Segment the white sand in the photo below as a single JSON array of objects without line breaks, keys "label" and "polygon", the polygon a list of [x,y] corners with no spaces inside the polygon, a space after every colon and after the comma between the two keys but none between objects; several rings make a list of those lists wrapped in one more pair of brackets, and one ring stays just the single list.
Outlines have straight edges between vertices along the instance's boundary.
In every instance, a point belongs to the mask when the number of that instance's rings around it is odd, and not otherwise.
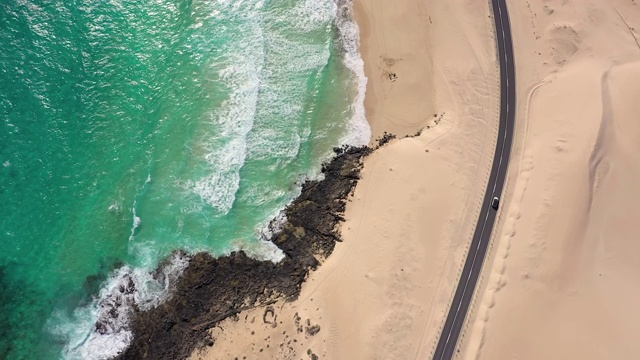
[{"label": "white sand", "polygon": [[509,175],[508,196],[501,210],[500,223],[489,263],[485,265],[485,279],[465,335],[462,359],[634,359],[640,356],[640,343],[637,338],[640,320],[636,304],[640,302],[640,92],[640,47],[634,38],[640,38],[640,7],[635,1],[561,0],[555,1],[509,1],[515,48],[518,93],[517,140]]},{"label": "white sand", "polygon": [[[477,219],[493,157],[499,112],[499,80],[489,3],[466,0],[449,2],[414,0],[356,0],[357,19],[362,29],[362,51],[369,80],[366,101],[367,116],[376,137],[386,131],[400,135],[413,134],[424,128],[422,136],[393,141],[366,159],[362,177],[348,206],[343,227],[344,241],[304,285],[299,299],[291,303],[274,303],[275,326],[263,322],[264,308],[240,314],[238,321],[229,319],[212,330],[216,345],[202,353],[195,353],[193,359],[272,359],[309,359],[314,353],[322,359],[422,359],[430,357],[448,309]],[[306,330],[314,325],[320,325],[320,331],[312,337]]]}]

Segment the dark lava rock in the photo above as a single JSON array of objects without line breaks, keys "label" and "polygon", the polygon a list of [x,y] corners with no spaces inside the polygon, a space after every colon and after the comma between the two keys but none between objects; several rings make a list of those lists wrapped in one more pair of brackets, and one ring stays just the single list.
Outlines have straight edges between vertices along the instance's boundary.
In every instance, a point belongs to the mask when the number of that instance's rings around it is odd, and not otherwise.
[{"label": "dark lava rock", "polygon": [[[275,322],[276,316],[274,310],[272,306],[267,306],[263,315],[263,323],[268,324],[274,324]],[[273,319],[273,321],[271,320],[269,319]]]},{"label": "dark lava rock", "polygon": [[321,327],[320,325],[314,325],[306,328],[306,332],[309,336],[313,336],[317,334],[320,331]]},{"label": "dark lava rock", "polygon": [[250,258],[242,251],[232,253],[226,257],[214,258],[207,253],[199,253],[193,256],[183,274],[177,281],[171,297],[165,303],[146,311],[136,310],[132,316],[131,326],[134,338],[128,349],[117,358],[124,359],[185,359],[197,348],[212,344],[207,330],[226,318],[253,307],[267,305],[283,298],[290,300],[297,298],[302,284],[309,272],[319,266],[319,260],[330,255],[340,237],[337,225],[342,221],[347,199],[357,183],[362,165],[362,159],[372,151],[369,147],[351,148],[336,149],[337,156],[322,169],[326,179],[319,181],[308,181],[302,185],[301,195],[285,209],[286,222],[280,231],[271,239],[285,254],[285,258],[277,264]]},{"label": "dark lava rock", "polygon": [[[376,149],[381,147],[387,144],[391,141],[395,139],[396,139],[396,135],[385,132],[384,132],[382,136],[381,137],[377,139],[378,143]],[[419,136],[420,134],[420,132],[418,132],[415,136]]]}]

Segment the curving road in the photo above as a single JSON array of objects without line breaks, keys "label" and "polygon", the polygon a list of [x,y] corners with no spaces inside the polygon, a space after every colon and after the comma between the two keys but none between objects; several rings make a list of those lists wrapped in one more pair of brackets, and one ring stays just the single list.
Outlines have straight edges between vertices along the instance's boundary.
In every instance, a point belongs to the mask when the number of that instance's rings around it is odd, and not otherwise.
[{"label": "curving road", "polygon": [[491,0],[493,9],[496,32],[496,38],[500,65],[501,91],[501,103],[499,131],[496,149],[488,184],[479,218],[455,295],[433,357],[434,360],[447,360],[453,357],[456,346],[482,267],[490,240],[493,227],[497,213],[491,206],[491,202],[494,197],[501,197],[507,170],[511,149],[514,125],[515,105],[515,76],[513,50],[509,19],[505,0]]}]

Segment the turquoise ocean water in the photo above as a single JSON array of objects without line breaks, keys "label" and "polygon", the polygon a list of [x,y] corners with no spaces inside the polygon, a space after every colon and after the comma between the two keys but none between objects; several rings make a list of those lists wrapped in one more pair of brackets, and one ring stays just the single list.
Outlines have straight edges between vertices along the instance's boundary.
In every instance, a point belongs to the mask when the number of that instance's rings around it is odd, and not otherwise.
[{"label": "turquoise ocean water", "polygon": [[131,335],[126,324],[126,312],[107,330],[96,334],[94,325],[102,303],[124,278],[134,279],[137,304],[152,306],[166,296],[167,283],[186,265],[184,259],[173,257],[162,282],[149,273],[174,250],[207,251],[220,255],[241,247],[257,257],[278,260],[280,251],[261,239],[269,235],[264,226],[297,194],[301,180],[318,175],[320,166],[335,145],[368,143],[369,135],[362,109],[364,79],[356,45],[357,29],[332,0],[72,0],[4,0],[0,5],[0,359],[108,358],[127,344]]}]

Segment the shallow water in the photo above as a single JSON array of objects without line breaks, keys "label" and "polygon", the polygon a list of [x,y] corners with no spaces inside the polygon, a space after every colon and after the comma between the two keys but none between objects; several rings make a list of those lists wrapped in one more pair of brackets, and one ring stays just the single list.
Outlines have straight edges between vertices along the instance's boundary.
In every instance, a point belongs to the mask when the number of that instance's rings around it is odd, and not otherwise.
[{"label": "shallow water", "polygon": [[[352,23],[337,18],[334,0],[226,1],[126,0],[69,2],[37,0],[31,2],[8,0],[0,5],[0,255],[0,358],[99,358],[126,345],[127,332],[110,328],[111,337],[92,336],[99,302],[124,275],[135,277],[139,300],[149,301],[166,293],[165,284],[153,280],[148,272],[176,248],[222,254],[242,246],[258,257],[277,259],[280,253],[260,240],[265,226],[298,192],[298,184],[309,176],[318,176],[319,164],[331,154],[331,148],[343,143],[366,144],[369,134],[361,112],[363,85],[360,60],[353,45],[357,35]],[[178,258],[172,271],[178,272],[183,264]]]}]

